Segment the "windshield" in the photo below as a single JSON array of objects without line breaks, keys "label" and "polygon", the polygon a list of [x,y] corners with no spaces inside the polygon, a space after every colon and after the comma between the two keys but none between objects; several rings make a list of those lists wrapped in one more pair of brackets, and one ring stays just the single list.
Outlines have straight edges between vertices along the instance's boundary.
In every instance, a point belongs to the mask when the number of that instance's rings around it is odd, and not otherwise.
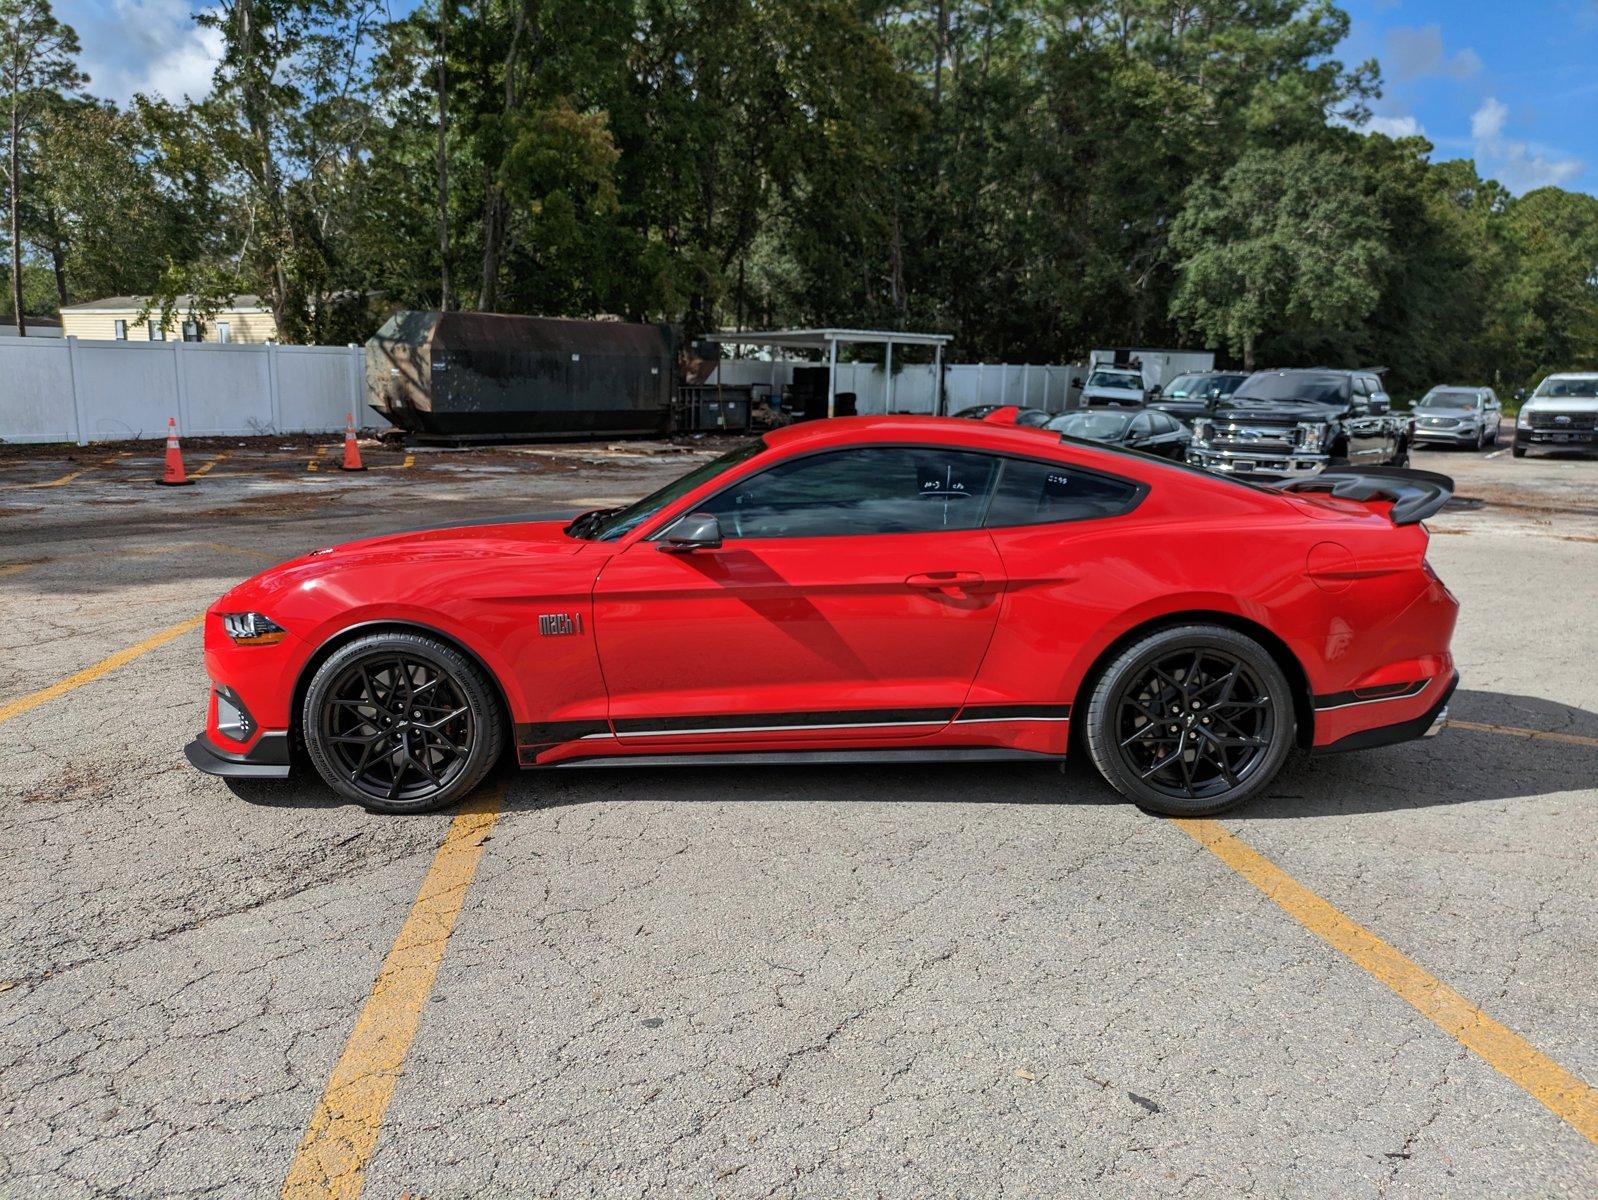
[{"label": "windshield", "polygon": [[1477,395],[1474,391],[1462,390],[1438,390],[1427,394],[1416,404],[1416,408],[1438,408],[1447,409],[1472,408],[1476,406]]},{"label": "windshield", "polygon": [[1099,412],[1075,412],[1058,417],[1049,423],[1048,428],[1060,431],[1068,436],[1096,441],[1115,440],[1122,437],[1132,418],[1127,414]]},{"label": "windshield", "polygon": [[748,460],[765,449],[764,441],[756,440],[711,460],[648,496],[626,507],[584,513],[565,528],[568,535],[586,540],[609,541],[619,538],[676,500],[720,474]]},{"label": "windshield", "polygon": [[1094,387],[1143,390],[1141,375],[1132,372],[1099,370],[1091,373],[1087,382],[1087,387]]},{"label": "windshield", "polygon": [[1258,373],[1250,377],[1233,394],[1233,400],[1274,401],[1296,401],[1327,404],[1343,403],[1347,399],[1349,383],[1347,376],[1329,372],[1296,371]]},{"label": "windshield", "polygon": [[1173,399],[1179,399],[1194,394],[1202,395],[1209,391],[1211,376],[1195,374],[1183,374],[1176,377],[1163,391],[1166,396]]},{"label": "windshield", "polygon": [[1534,394],[1535,398],[1591,398],[1598,397],[1598,376],[1583,378],[1547,378],[1539,385]]}]

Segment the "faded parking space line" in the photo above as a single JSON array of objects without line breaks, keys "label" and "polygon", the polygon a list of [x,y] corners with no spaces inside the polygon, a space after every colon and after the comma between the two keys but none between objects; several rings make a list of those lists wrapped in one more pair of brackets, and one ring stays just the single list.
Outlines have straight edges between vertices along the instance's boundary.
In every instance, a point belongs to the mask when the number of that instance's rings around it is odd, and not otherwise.
[{"label": "faded parking space line", "polygon": [[505,785],[493,783],[473,796],[455,817],[421,885],[418,895],[381,969],[302,1138],[281,1190],[282,1200],[355,1200],[363,1187],[365,1166],[376,1146],[383,1120],[469,887],[475,875],[484,844],[501,811]]},{"label": "faded parking space line", "polygon": [[1450,719],[1445,723],[1447,727],[1517,737],[1529,740],[1544,740],[1576,745],[1598,747],[1598,737],[1551,732],[1519,727],[1504,726],[1493,724]]},{"label": "faded parking space line", "polygon": [[204,476],[219,464],[231,457],[231,452],[221,452],[192,472],[192,477],[197,478]]},{"label": "faded parking space line", "polygon": [[1212,819],[1183,818],[1174,823],[1311,932],[1376,979],[1419,1012],[1598,1146],[1598,1092],[1389,944],[1368,931]]},{"label": "faded parking space line", "polygon": [[47,702],[110,673],[156,648],[198,627],[204,619],[202,614],[160,632],[132,646],[118,652],[53,684],[0,706],[0,725]]}]

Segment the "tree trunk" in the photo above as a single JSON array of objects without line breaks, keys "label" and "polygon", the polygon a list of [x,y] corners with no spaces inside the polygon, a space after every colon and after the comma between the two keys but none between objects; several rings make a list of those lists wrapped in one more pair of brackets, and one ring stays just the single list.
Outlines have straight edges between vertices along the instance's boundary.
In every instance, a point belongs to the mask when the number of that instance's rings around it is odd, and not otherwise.
[{"label": "tree trunk", "polygon": [[[508,214],[504,190],[494,163],[485,163],[485,187],[482,232],[483,247],[482,276],[478,307],[479,311],[492,311],[498,306],[498,285]],[[515,23],[504,63],[504,93],[502,129],[509,129],[509,118],[517,106],[516,74],[521,43],[527,16],[527,6],[523,4],[517,6]]]},{"label": "tree trunk", "polygon": [[1244,371],[1253,372],[1255,368],[1255,352],[1254,348],[1255,336],[1254,332],[1249,332],[1244,335],[1243,346],[1243,359]]},{"label": "tree trunk", "polygon": [[16,95],[13,93],[10,124],[9,167],[9,210],[12,296],[18,337],[26,337],[26,324],[23,305],[23,267],[21,255],[20,219],[19,117]]},{"label": "tree trunk", "polygon": [[451,308],[451,289],[449,267],[449,243],[447,137],[447,18],[448,6],[453,0],[439,0],[439,32],[436,80],[438,123],[436,148],[437,194],[437,224],[440,259],[440,309],[446,311]]},{"label": "tree trunk", "polygon": [[947,51],[949,24],[948,0],[939,0],[936,20],[933,106],[936,111],[941,105],[943,66]]}]

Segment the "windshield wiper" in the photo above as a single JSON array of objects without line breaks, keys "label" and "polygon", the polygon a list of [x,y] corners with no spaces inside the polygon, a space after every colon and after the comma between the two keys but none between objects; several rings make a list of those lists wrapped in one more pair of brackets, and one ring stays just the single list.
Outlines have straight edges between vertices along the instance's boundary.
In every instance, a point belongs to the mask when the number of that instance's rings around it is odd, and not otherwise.
[{"label": "windshield wiper", "polygon": [[586,540],[600,522],[605,518],[620,511],[621,505],[609,508],[593,509],[580,514],[565,528],[564,532],[569,536]]}]

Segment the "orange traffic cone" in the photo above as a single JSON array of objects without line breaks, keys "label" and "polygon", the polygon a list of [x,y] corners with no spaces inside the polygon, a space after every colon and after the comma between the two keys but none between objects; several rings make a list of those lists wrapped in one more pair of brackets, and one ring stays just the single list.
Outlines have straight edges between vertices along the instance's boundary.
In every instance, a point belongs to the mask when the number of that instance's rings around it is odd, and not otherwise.
[{"label": "orange traffic cone", "polygon": [[345,471],[363,471],[367,469],[361,461],[352,414],[347,413],[347,423],[344,446],[344,455],[341,469]]},{"label": "orange traffic cone", "polygon": [[170,417],[166,443],[164,476],[157,482],[162,485],[171,486],[191,485],[194,481],[187,477],[181,453],[175,419]]}]

